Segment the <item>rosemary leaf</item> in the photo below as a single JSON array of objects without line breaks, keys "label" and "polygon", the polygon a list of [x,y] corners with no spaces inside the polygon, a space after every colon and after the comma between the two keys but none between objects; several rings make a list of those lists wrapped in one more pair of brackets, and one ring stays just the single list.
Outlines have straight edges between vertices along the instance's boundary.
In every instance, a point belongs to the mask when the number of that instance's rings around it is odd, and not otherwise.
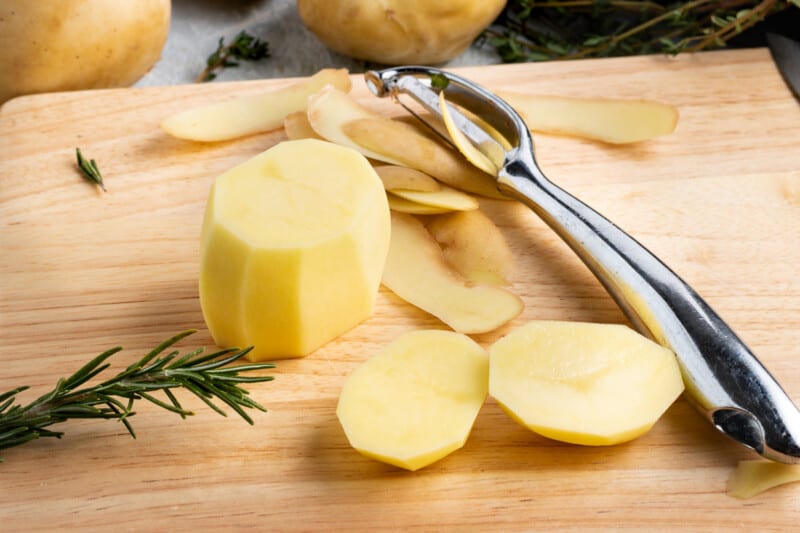
[{"label": "rosemary leaf", "polygon": [[195,82],[206,82],[211,81],[217,77],[217,71],[226,68],[236,67],[240,64],[233,60],[250,61],[255,61],[270,57],[268,43],[260,40],[242,30],[229,45],[225,45],[224,38],[220,38],[216,50],[206,58],[206,68],[196,77]]},{"label": "rosemary leaf", "polygon": [[104,192],[106,190],[103,179],[95,160],[94,159],[88,160],[82,155],[80,148],[76,148],[76,155],[78,167],[84,177],[91,182],[101,187]]},{"label": "rosemary leaf", "polygon": [[[189,330],[167,339],[147,354],[118,374],[96,385],[78,388],[108,368],[107,359],[122,349],[113,348],[92,359],[68,378],[60,378],[53,389],[27,405],[16,404],[16,395],[29,387],[21,386],[0,394],[0,449],[18,446],[41,437],[61,437],[63,432],[50,430],[50,426],[71,420],[85,418],[119,420],[134,439],[135,433],[129,419],[135,415],[132,409],[136,400],[144,400],[184,418],[194,413],[183,408],[174,394],[173,389],[183,388],[195,395],[220,415],[227,415],[213,400],[217,400],[229,406],[247,422],[254,423],[244,409],[267,410],[249,396],[249,393],[238,384],[272,381],[272,376],[240,376],[241,373],[274,368],[273,363],[251,363],[221,368],[245,356],[251,349],[225,349],[205,356],[201,348],[175,359],[180,353],[177,349],[159,357],[167,349],[195,331]],[[161,391],[165,394],[166,402],[152,394]]]}]

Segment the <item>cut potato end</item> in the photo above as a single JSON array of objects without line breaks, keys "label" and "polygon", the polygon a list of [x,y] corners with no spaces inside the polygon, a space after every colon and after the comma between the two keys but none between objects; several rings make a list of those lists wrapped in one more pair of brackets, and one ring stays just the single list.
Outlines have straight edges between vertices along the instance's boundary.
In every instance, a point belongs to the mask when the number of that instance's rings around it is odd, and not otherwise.
[{"label": "cut potato end", "polygon": [[445,92],[439,92],[439,106],[443,121],[449,136],[455,146],[469,162],[484,172],[491,175],[497,175],[499,169],[492,161],[472,144],[456,125],[451,114],[449,104],[445,101]]},{"label": "cut potato end", "polygon": [[462,447],[468,437],[475,419],[487,395],[488,373],[488,358],[485,351],[469,337],[449,331],[419,330],[401,336],[355,370],[345,381],[337,406],[337,415],[351,446],[367,457],[410,470],[416,470],[432,463]]},{"label": "cut potato end", "polygon": [[453,188],[441,184],[439,190],[433,191],[415,191],[398,189],[391,192],[395,195],[420,204],[446,209],[450,211],[465,211],[478,209],[479,205],[478,201],[472,196]]},{"label": "cut potato end", "polygon": [[310,125],[305,111],[298,111],[289,114],[285,117],[283,122],[285,133],[290,140],[313,139],[324,140]]},{"label": "cut potato end", "polygon": [[585,445],[611,445],[631,440],[647,432],[684,389],[677,360],[672,352],[622,325],[537,321],[522,326],[494,344],[490,351],[490,393],[515,420],[537,433],[556,440]]},{"label": "cut potato end", "polygon": [[190,109],[168,117],[161,123],[161,128],[170,135],[183,139],[207,142],[224,141],[256,133],[280,128],[283,124],[284,118],[291,113],[306,109],[308,97],[327,85],[331,85],[343,91],[349,91],[351,84],[347,69],[323,69],[309,78],[280,89]]},{"label": "cut potato end", "polygon": [[746,460],[739,463],[729,479],[727,490],[728,494],[739,499],[748,499],[770,489],[789,483],[800,482],[800,465],[792,465],[763,460]]},{"label": "cut potato end", "polygon": [[384,184],[384,188],[388,191],[393,191],[399,189],[404,190],[415,191],[432,192],[440,189],[440,184],[432,177],[420,171],[406,167],[391,165],[379,165],[374,167],[376,172]]},{"label": "cut potato end", "polygon": [[519,315],[523,308],[523,303],[517,296],[501,287],[471,284],[449,267],[440,248],[420,221],[408,214],[393,212],[390,248],[383,276],[383,283],[399,297],[437,317],[456,331],[463,333],[482,333],[494,330]]},{"label": "cut potato end", "polygon": [[425,224],[429,232],[439,244],[448,264],[469,281],[497,285],[507,285],[514,271],[514,257],[502,233],[492,220],[479,210],[456,212],[435,216]]},{"label": "cut potato end", "polygon": [[340,127],[348,138],[371,153],[386,154],[376,158],[417,169],[456,189],[492,198],[508,199],[498,191],[495,178],[481,171],[465,160],[458,152],[422,133],[416,127],[406,123],[382,117],[364,117],[347,122]]},{"label": "cut potato end", "polygon": [[498,96],[507,101],[525,120],[529,128],[534,131],[574,136],[616,144],[639,142],[671,133],[675,130],[678,119],[678,111],[674,106],[654,101],[648,101],[578,98],[536,95],[508,92],[497,92]]},{"label": "cut potato end", "polygon": [[398,212],[419,215],[434,215],[452,212],[452,209],[441,207],[418,203],[398,196],[390,192],[387,192],[387,197],[390,209]]},{"label": "cut potato end", "polygon": [[216,178],[208,200],[201,235],[199,289],[202,313],[215,342],[220,346],[255,346],[247,355],[252,360],[305,356],[369,317],[378,291],[390,237],[390,216],[382,184],[365,158],[354,150],[319,140],[284,141]]}]

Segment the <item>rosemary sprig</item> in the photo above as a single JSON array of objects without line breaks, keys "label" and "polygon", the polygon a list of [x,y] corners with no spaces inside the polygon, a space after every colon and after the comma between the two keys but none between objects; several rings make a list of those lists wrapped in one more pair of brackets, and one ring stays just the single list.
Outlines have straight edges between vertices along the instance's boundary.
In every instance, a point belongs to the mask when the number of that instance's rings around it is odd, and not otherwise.
[{"label": "rosemary sprig", "polygon": [[[240,373],[273,368],[272,363],[255,363],[232,366],[224,366],[245,356],[251,349],[231,348],[204,355],[202,347],[179,357],[178,349],[162,355],[169,348],[195,331],[188,330],[169,338],[121,372],[93,386],[79,388],[109,367],[108,359],[123,348],[118,347],[105,351],[90,361],[69,377],[60,379],[53,390],[24,406],[15,403],[16,395],[30,387],[25,386],[14,388],[0,395],[0,449],[18,446],[40,437],[62,438],[63,432],[51,430],[50,426],[78,418],[115,419],[121,421],[132,437],[136,436],[129,419],[136,413],[132,410],[135,401],[143,399],[185,418],[193,413],[183,408],[171,389],[184,388],[199,398],[213,410],[225,417],[225,412],[211,400],[215,398],[226,404],[251,425],[253,421],[244,410],[247,408],[265,411],[239,384],[271,381],[273,376],[241,376]],[[163,391],[166,400],[153,396],[156,391]]]},{"label": "rosemary sprig", "polygon": [[80,148],[76,148],[77,165],[83,176],[88,180],[95,184],[99,185],[103,191],[106,191],[102,176],[94,159],[88,160],[82,155]]},{"label": "rosemary sprig", "polygon": [[211,81],[217,77],[216,71],[229,67],[235,67],[239,65],[234,59],[248,61],[254,61],[270,57],[270,55],[267,42],[262,41],[243,31],[236,36],[231,44],[227,45],[224,44],[224,37],[219,39],[217,49],[206,59],[206,67],[195,80],[195,82],[204,82]]},{"label": "rosemary sprig", "polygon": [[800,7],[800,0],[510,0],[499,20],[483,34],[482,40],[494,47],[505,62],[514,62],[659,53],[676,54],[724,47],[729,40],[765,18],[786,9]]}]

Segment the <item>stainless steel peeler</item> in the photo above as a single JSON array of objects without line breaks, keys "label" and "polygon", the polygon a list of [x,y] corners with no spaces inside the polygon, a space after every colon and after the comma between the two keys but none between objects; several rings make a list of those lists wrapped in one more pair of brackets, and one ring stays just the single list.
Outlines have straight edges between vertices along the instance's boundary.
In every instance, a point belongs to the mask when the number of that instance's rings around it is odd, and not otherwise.
[{"label": "stainless steel peeler", "polygon": [[[716,428],[736,441],[771,460],[787,463],[800,463],[800,412],[785,392],[749,349],[699,295],[653,254],[606,218],[547,179],[535,161],[532,138],[523,119],[504,101],[473,82],[443,70],[427,67],[407,66],[367,72],[365,76],[368,87],[377,97],[391,96],[419,118],[418,114],[399,97],[408,95],[436,118],[441,119],[437,92],[444,91],[446,100],[455,104],[449,108],[454,122],[469,140],[500,169],[497,176],[498,187],[501,192],[526,204],[566,242],[596,276],[638,330],[676,353],[681,367],[688,395]],[[506,149],[487,132],[460,112],[457,105],[486,121],[507,140],[512,148]]]}]

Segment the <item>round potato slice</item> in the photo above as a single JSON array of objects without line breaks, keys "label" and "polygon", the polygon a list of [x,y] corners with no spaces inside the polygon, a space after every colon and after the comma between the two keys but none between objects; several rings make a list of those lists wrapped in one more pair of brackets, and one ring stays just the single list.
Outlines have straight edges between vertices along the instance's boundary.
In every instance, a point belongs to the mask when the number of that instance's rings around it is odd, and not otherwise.
[{"label": "round potato slice", "polygon": [[647,432],[684,389],[677,359],[672,352],[622,325],[537,321],[526,324],[495,343],[490,350],[490,393],[515,420],[535,432],[553,439],[582,445],[609,445],[631,440]]},{"label": "round potato slice", "polygon": [[488,380],[488,358],[484,349],[464,334],[437,330],[418,330],[401,336],[355,370],[345,382],[338,402],[337,415],[351,445],[365,456],[409,470],[417,470],[442,458],[463,446],[487,394]]}]

